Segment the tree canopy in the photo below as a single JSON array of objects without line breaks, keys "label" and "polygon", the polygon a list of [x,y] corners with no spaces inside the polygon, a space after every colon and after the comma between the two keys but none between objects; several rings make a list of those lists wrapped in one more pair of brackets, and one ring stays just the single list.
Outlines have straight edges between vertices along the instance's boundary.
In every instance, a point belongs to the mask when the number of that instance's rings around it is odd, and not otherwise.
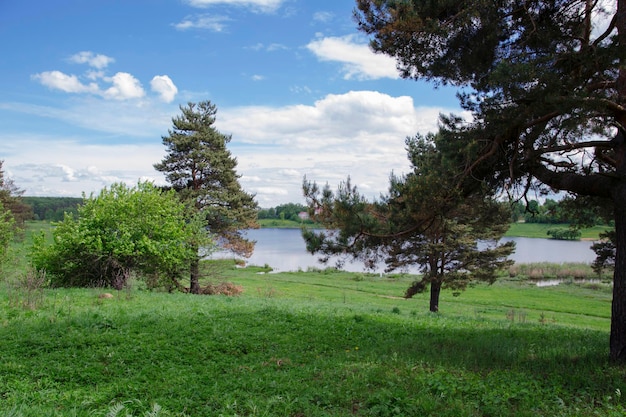
[{"label": "tree canopy", "polygon": [[174,191],[164,192],[148,182],[139,182],[136,187],[129,187],[119,182],[102,190],[99,195],[87,197],[78,209],[78,215],[67,214],[64,220],[55,226],[52,244],[47,244],[45,236],[41,235],[36,238],[31,253],[31,260],[36,269],[45,271],[52,286],[104,286],[122,289],[133,272],[138,272],[151,279],[153,285],[177,286],[180,273],[196,255],[195,251],[199,239],[208,245],[203,228],[197,223],[186,221],[186,206],[180,202]]},{"label": "tree canopy", "polygon": [[2,202],[0,202],[0,271],[3,264],[7,261],[8,257],[9,250],[9,246],[14,237],[14,219],[12,213],[3,206]]},{"label": "tree canopy", "polygon": [[309,252],[325,254],[325,261],[332,255],[345,254],[365,261],[366,265],[373,266],[383,260],[387,266],[387,271],[414,266],[418,266],[423,274],[406,292],[407,298],[430,287],[430,311],[439,311],[439,295],[442,287],[459,291],[475,280],[494,282],[497,270],[510,264],[507,258],[514,248],[513,242],[498,245],[497,241],[507,230],[511,215],[509,207],[496,202],[488,191],[471,187],[457,188],[458,171],[453,153],[444,154],[436,145],[442,140],[440,136],[430,134],[425,137],[418,135],[406,140],[408,155],[413,168],[409,174],[400,177],[392,175],[388,194],[381,197],[379,201],[369,202],[347,181],[339,186],[337,193],[333,193],[328,186],[321,190],[315,183],[305,182],[303,188],[313,219],[323,224],[328,229],[322,232],[303,230]]},{"label": "tree canopy", "polygon": [[20,228],[24,226],[24,221],[32,218],[32,211],[31,207],[23,202],[22,197],[24,191],[17,186],[12,179],[6,176],[3,167],[4,161],[0,160],[0,201],[6,210],[10,211],[14,221],[14,225]]},{"label": "tree canopy", "polygon": [[590,0],[514,0],[505,2],[479,1],[472,2],[443,0],[435,1],[357,0],[355,14],[360,30],[371,36],[373,50],[395,57],[403,77],[459,86],[460,105],[473,116],[470,120],[442,119],[442,126],[454,136],[462,137],[466,145],[464,174],[481,180],[486,184],[511,192],[564,190],[579,196],[587,196],[614,210],[616,253],[613,293],[610,356],[613,361],[626,361],[626,8],[624,0],[601,2]]},{"label": "tree canopy", "polygon": [[[253,195],[244,191],[239,182],[240,177],[236,171],[237,162],[226,146],[232,138],[218,131],[214,125],[216,119],[217,107],[209,101],[198,102],[179,107],[182,114],[172,119],[173,127],[162,139],[168,153],[160,163],[154,165],[155,169],[164,173],[172,188],[178,192],[182,200],[201,213],[207,227],[210,232],[219,238],[221,246],[243,256],[250,256],[254,247],[254,242],[248,241],[242,234],[242,230],[259,227],[256,221],[258,207]],[[197,294],[200,290],[198,281],[199,277],[198,262],[193,262],[190,273],[190,291]]]}]

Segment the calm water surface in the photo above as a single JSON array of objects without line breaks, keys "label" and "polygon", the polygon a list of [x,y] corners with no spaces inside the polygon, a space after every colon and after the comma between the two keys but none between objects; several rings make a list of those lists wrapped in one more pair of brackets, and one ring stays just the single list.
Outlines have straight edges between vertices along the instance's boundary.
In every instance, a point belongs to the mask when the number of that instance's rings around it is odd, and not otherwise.
[{"label": "calm water surface", "polygon": [[[269,265],[277,272],[304,270],[310,267],[322,268],[335,265],[332,260],[326,265],[317,261],[318,257],[307,252],[299,229],[278,229],[265,228],[247,231],[248,238],[257,241],[254,253],[247,261],[249,265]],[[516,263],[547,262],[555,263],[574,262],[591,263],[595,258],[595,254],[590,248],[593,242],[589,241],[563,241],[548,239],[524,238],[504,238],[503,241],[516,241],[516,251],[511,257]],[[352,263],[346,262],[342,269],[354,272],[361,272],[366,270],[363,264],[359,262]],[[380,272],[384,271],[384,265],[380,265],[374,272]],[[224,254],[218,254],[214,257],[222,257]],[[414,270],[410,272],[418,272]]]}]

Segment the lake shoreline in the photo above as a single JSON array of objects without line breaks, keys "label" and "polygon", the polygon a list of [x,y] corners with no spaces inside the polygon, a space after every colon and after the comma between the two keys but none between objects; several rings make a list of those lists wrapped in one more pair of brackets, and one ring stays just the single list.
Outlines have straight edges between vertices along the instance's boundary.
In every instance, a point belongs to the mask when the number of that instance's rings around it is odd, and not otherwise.
[{"label": "lake shoreline", "polygon": [[[504,237],[519,238],[533,238],[557,240],[550,237],[547,233],[548,230],[555,228],[568,228],[569,224],[550,224],[517,222],[519,223],[511,223],[509,230],[505,233]],[[304,226],[310,228],[321,228],[320,225],[298,222],[290,220],[267,219],[259,220],[260,229],[300,229]],[[609,230],[609,226],[595,226],[591,228],[581,229],[581,236],[579,241],[594,241],[601,240],[600,233]]]}]

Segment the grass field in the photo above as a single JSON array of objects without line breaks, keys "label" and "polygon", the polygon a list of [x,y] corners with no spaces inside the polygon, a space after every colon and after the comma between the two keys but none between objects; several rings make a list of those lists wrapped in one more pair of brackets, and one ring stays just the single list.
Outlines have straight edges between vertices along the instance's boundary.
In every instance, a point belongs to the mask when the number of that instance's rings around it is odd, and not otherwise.
[{"label": "grass field", "polygon": [[[566,228],[568,225],[556,224],[526,223],[512,223],[505,236],[514,237],[546,238],[549,238],[547,231],[554,228]],[[595,227],[583,229],[581,231],[581,239],[598,239],[600,233],[606,230],[607,226],[595,226]]]},{"label": "grass field", "polygon": [[[607,364],[611,290],[609,283],[577,284],[572,280],[555,287],[539,288],[523,275],[532,269],[517,271],[513,278],[506,274],[492,286],[478,285],[455,297],[450,291],[442,291],[439,314],[428,313],[428,293],[406,301],[401,295],[414,277],[402,275],[384,276],[323,270],[273,274],[260,267],[237,268],[228,261],[204,265],[211,281],[226,280],[244,288],[238,297],[195,295],[147,291],[139,280],[121,292],[100,289],[47,289],[26,278],[21,260],[0,285],[0,415],[13,417],[48,416],[536,416],[623,416],[626,412],[626,369]],[[101,298],[106,291],[112,292],[113,298]]]}]

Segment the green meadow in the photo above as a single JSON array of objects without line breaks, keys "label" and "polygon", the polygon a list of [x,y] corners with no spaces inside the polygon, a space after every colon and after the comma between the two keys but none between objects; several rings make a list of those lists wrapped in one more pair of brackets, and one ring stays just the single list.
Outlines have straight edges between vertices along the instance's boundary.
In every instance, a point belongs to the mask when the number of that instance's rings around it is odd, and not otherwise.
[{"label": "green meadow", "polygon": [[[16,245],[17,260],[0,284],[0,416],[15,416],[475,416],[623,416],[626,412],[626,369],[608,364],[611,289],[610,280],[579,282],[586,265],[535,265],[504,272],[495,285],[476,285],[459,294],[442,291],[439,314],[428,313],[428,293],[406,300],[402,296],[413,277],[405,275],[381,275],[340,272],[332,269],[273,274],[265,267],[238,268],[232,261],[205,263],[206,282],[228,281],[243,291],[238,296],[206,296],[150,291],[138,280],[121,292],[101,289],[50,289],[24,268],[22,246]],[[557,276],[565,281],[558,286],[538,287],[530,277],[538,268],[547,277]]]}]

